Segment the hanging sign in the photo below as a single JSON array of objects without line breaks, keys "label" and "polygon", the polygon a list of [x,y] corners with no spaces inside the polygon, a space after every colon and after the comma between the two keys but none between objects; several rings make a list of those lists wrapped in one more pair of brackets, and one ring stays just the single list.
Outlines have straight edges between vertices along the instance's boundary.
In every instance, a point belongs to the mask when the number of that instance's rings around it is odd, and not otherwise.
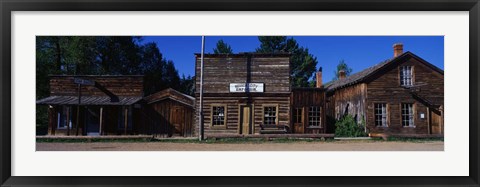
[{"label": "hanging sign", "polygon": [[78,78],[74,78],[74,83],[82,85],[93,85],[91,86],[95,85],[95,82],[91,80],[84,79]]},{"label": "hanging sign", "polygon": [[230,92],[264,92],[264,83],[249,83],[247,87],[247,83],[230,83]]}]

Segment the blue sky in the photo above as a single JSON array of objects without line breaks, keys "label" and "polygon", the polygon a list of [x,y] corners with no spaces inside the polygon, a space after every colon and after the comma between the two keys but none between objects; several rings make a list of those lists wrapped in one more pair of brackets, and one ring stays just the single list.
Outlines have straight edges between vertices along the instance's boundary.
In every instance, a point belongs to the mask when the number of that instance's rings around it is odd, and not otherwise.
[{"label": "blue sky", "polygon": [[[405,52],[410,51],[443,70],[444,68],[444,36],[290,36],[297,40],[300,46],[308,48],[310,53],[317,57],[318,62],[317,67],[323,67],[323,77],[324,83],[332,80],[338,62],[343,59],[352,68],[355,73],[373,65],[393,57],[393,43],[403,43]],[[145,36],[142,42],[156,42],[164,58],[173,61],[180,74],[190,75],[194,76],[194,53],[199,53],[201,50],[201,36]],[[222,39],[232,47],[234,53],[254,51],[260,44],[256,36],[206,36],[205,47],[205,53],[212,53],[218,40]]]}]

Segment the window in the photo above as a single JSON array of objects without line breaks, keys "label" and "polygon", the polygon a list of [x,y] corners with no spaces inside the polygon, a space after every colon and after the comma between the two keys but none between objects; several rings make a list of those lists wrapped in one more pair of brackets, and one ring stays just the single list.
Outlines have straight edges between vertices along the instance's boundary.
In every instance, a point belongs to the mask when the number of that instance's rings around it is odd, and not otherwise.
[{"label": "window", "polygon": [[400,67],[400,82],[401,86],[409,86],[413,85],[413,81],[412,66],[404,66]]},{"label": "window", "polygon": [[268,106],[264,107],[264,124],[267,125],[276,125],[277,113],[277,107],[275,106]]},{"label": "window", "polygon": [[294,110],[293,119],[294,123],[303,123],[302,120],[302,112],[303,114],[302,108],[295,108]]},{"label": "window", "polygon": [[[61,111],[58,112],[57,117],[57,128],[60,129],[67,129],[67,123],[71,129],[72,126],[72,112],[69,106],[62,106]],[[67,122],[67,118],[69,118],[68,121],[68,123]]]},{"label": "window", "polygon": [[412,127],[414,126],[414,122],[413,117],[414,117],[413,110],[413,104],[406,103],[402,103],[401,109],[402,121],[402,126],[405,127]]},{"label": "window", "polygon": [[308,117],[308,125],[311,127],[321,127],[321,107],[317,106],[313,106],[309,108]]},{"label": "window", "polygon": [[374,107],[375,113],[375,126],[384,127],[388,126],[387,121],[387,105],[384,103],[376,103]]},{"label": "window", "polygon": [[213,106],[212,109],[212,126],[216,126],[225,125],[225,106]]}]

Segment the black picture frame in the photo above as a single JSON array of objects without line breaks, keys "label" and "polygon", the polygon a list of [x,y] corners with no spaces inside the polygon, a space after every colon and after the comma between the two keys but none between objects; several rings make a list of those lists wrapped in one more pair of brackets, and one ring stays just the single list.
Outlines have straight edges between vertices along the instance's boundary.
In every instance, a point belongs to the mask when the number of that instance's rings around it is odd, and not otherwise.
[{"label": "black picture frame", "polygon": [[[478,118],[480,114],[478,110],[479,79],[478,72],[480,72],[479,65],[479,17],[480,7],[479,0],[410,0],[406,1],[398,0],[278,0],[232,0],[228,1],[216,0],[145,0],[141,1],[127,0],[98,0],[92,1],[70,0],[63,1],[49,0],[1,0],[0,5],[1,12],[0,55],[2,60],[0,64],[0,86],[1,94],[0,101],[1,105],[0,112],[0,142],[1,146],[0,183],[4,186],[51,186],[55,185],[66,186],[169,186],[210,186],[214,185],[221,186],[229,185],[234,186],[276,186],[280,185],[289,186],[370,186],[374,185],[383,186],[458,186],[462,185],[479,186],[479,137]],[[344,177],[189,177],[25,177],[11,176],[11,97],[12,79],[11,66],[11,11],[245,11],[243,10],[254,11],[469,11],[469,75],[470,102],[469,109],[469,144],[469,161],[470,165],[469,176],[461,177]]]}]

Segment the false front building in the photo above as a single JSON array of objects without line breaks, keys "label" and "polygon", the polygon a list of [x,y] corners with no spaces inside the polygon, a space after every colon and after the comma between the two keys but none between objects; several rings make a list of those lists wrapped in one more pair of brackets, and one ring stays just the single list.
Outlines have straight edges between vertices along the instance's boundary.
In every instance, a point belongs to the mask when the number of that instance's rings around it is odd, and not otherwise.
[{"label": "false front building", "polygon": [[[323,88],[296,89],[292,90],[290,82],[290,54],[275,54],[241,53],[239,54],[205,54],[203,68],[203,116],[204,132],[206,136],[223,134],[228,135],[243,134],[241,135],[276,133],[324,133],[324,93]],[[198,125],[200,103],[200,91],[201,59],[200,54],[196,54],[196,115],[195,120]]]}]

